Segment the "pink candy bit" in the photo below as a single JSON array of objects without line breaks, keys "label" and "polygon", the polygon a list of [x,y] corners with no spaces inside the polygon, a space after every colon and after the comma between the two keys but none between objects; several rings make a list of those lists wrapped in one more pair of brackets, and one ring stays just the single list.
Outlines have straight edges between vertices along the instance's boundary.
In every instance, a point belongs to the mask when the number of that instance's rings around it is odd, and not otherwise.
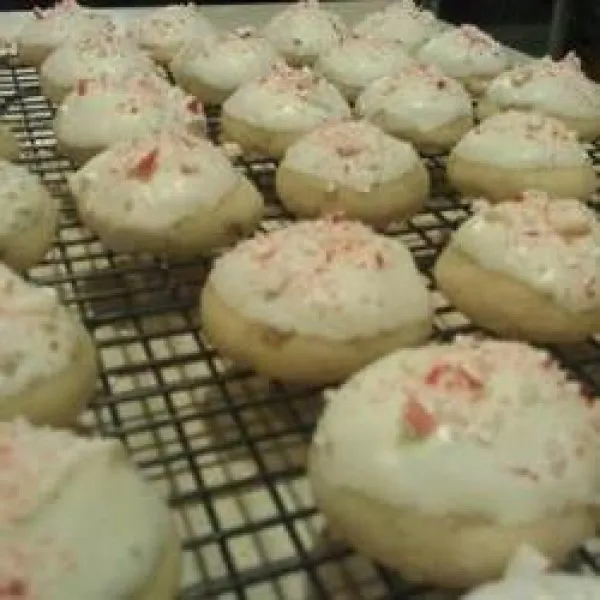
[{"label": "pink candy bit", "polygon": [[438,429],[438,423],[434,415],[427,410],[419,401],[412,397],[408,399],[403,408],[402,415],[402,421],[409,429],[411,434],[416,438],[422,439],[431,435]]},{"label": "pink candy bit", "polygon": [[187,103],[187,108],[190,112],[194,114],[199,115],[203,114],[203,105],[198,99],[194,98]]},{"label": "pink candy bit", "polygon": [[159,151],[157,147],[142,156],[141,158],[133,168],[129,170],[129,176],[143,181],[147,181],[151,179],[158,166],[158,157]]},{"label": "pink candy bit", "polygon": [[476,376],[471,373],[463,366],[450,364],[450,363],[441,362],[432,366],[432,367],[426,375],[424,381],[426,385],[434,387],[440,387],[449,391],[458,390],[467,390],[471,392],[477,392],[482,390],[483,386],[483,382]]}]

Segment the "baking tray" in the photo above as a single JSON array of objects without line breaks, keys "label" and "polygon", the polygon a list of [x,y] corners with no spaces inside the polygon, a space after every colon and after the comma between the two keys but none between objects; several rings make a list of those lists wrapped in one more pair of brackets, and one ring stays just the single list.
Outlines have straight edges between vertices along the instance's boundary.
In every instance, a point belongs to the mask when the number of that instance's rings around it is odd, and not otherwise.
[{"label": "baking tray", "polygon": [[[71,170],[70,163],[57,155],[51,125],[54,109],[41,95],[36,70],[18,66],[13,55],[0,59],[0,118],[18,133],[23,149],[22,162],[41,177],[51,191],[63,201],[56,242],[44,261],[30,272],[31,280],[57,288],[64,302],[78,312],[95,339],[101,364],[97,395],[82,419],[82,428],[120,439],[143,474],[167,497],[175,513],[182,538],[184,561],[181,598],[317,600],[451,598],[450,594],[408,584],[399,577],[375,565],[328,536],[323,519],[316,510],[305,475],[306,451],[322,405],[319,391],[268,382],[226,363],[211,347],[198,327],[197,298],[211,260],[168,265],[151,258],[133,258],[108,252],[94,236],[81,227],[66,187],[66,176]],[[426,276],[450,232],[468,216],[468,205],[449,195],[443,185],[444,157],[428,157],[427,161],[434,181],[433,196],[424,212],[388,233],[405,241]],[[576,377],[600,395],[600,341],[594,338],[576,346],[551,348],[554,355]],[[261,227],[266,231],[289,222],[273,193],[274,164],[265,160],[238,164],[265,194],[269,210]],[[475,331],[468,321],[453,309],[431,284],[436,308],[435,338],[449,340],[457,334]],[[574,554],[570,567],[596,570],[600,560],[592,544]],[[215,111],[208,116],[211,136],[218,140],[219,118]],[[589,148],[596,162],[600,163],[600,148]],[[589,203],[599,210],[597,198]]]}]

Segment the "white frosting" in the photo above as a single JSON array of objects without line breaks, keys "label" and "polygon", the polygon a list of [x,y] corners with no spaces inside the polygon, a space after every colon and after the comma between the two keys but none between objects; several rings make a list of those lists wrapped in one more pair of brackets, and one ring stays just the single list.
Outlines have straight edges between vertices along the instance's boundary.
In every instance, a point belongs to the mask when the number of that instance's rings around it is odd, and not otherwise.
[{"label": "white frosting", "polygon": [[486,92],[486,98],[503,108],[533,109],[558,116],[586,119],[600,119],[600,89],[597,84],[588,79],[582,71],[577,57],[571,54],[560,61],[554,61],[548,57],[519,66],[500,75],[491,82]]},{"label": "white frosting", "polygon": [[440,31],[440,23],[431,11],[423,10],[416,6],[413,0],[399,0],[389,5],[382,10],[372,13],[366,17],[355,26],[354,30],[357,34],[401,43],[409,51],[415,50]]},{"label": "white frosting", "polygon": [[132,223],[137,228],[159,231],[191,215],[201,207],[216,206],[224,196],[234,188],[242,175],[235,171],[227,157],[208,140],[176,132],[163,131],[160,135],[117,144],[95,157],[70,178],[70,186],[73,193],[86,208],[106,220],[111,219],[116,223]]},{"label": "white frosting", "polygon": [[48,193],[37,177],[31,173],[24,167],[0,160],[0,180],[2,184],[0,188],[0,212],[3,216],[0,220],[0,254],[16,235],[36,227],[44,220],[53,219],[57,208],[57,201],[52,197]]},{"label": "white frosting", "polygon": [[553,573],[555,574],[541,574],[534,576],[518,578],[508,578],[499,582],[487,584],[466,595],[463,600],[598,600],[600,596],[600,578],[593,576],[585,576]]},{"label": "white frosting", "polygon": [[0,396],[10,402],[9,396],[22,392],[41,378],[51,378],[71,364],[74,352],[81,337],[81,326],[59,302],[55,291],[50,288],[41,288],[28,283],[0,263],[0,339],[10,340],[10,344],[4,344],[0,350]]},{"label": "white frosting", "polygon": [[509,57],[505,48],[491,37],[472,25],[464,25],[458,28],[450,29],[431,39],[422,47],[418,54],[418,58],[423,62],[437,64],[448,76],[460,78],[481,77],[494,77],[509,67]]},{"label": "white frosting", "polygon": [[463,158],[474,162],[490,164],[517,169],[551,168],[556,167],[562,168],[581,167],[589,164],[589,159],[584,147],[578,143],[576,134],[568,130],[564,124],[556,119],[529,112],[510,111],[494,115],[485,120],[477,127],[467,133],[452,151]]},{"label": "white frosting", "polygon": [[295,333],[340,341],[377,335],[411,323],[425,321],[432,317],[428,292],[408,250],[399,241],[376,234],[364,225],[354,222],[327,220],[318,220],[297,223],[243,242],[216,260],[208,281],[223,301],[245,317],[286,333]]},{"label": "white frosting", "polygon": [[355,89],[362,90],[370,83],[379,78],[390,74],[412,61],[400,43],[381,39],[350,35],[319,59],[316,69],[333,82]]},{"label": "white frosting", "polygon": [[61,142],[83,147],[104,148],[118,141],[134,139],[154,133],[166,128],[179,128],[197,133],[204,131],[205,120],[201,104],[178,89],[169,85],[167,81],[149,73],[126,77],[111,75],[92,80],[79,80],[75,90],[64,99],[57,111],[54,126],[56,136]]},{"label": "white frosting", "polygon": [[420,161],[416,152],[410,144],[396,139],[384,133],[376,127],[364,121],[346,121],[326,125],[313,131],[300,139],[288,149],[282,163],[284,167],[329,181],[334,188],[337,183],[361,191],[369,191],[372,187],[399,178],[416,167]]},{"label": "white frosting", "polygon": [[575,505],[591,504],[597,502],[600,415],[596,406],[581,394],[579,384],[570,381],[546,352],[519,343],[463,338],[452,344],[400,350],[368,366],[338,390],[327,393],[328,403],[314,438],[319,473],[330,485],[346,487],[390,505],[439,516],[477,516],[508,524],[525,523]]},{"label": "white frosting", "polygon": [[73,0],[63,0],[47,10],[35,10],[31,19],[26,22],[17,35],[17,43],[24,46],[32,45],[45,47],[49,49],[55,49],[64,42],[71,41],[83,36],[95,34],[100,31],[111,31],[115,29],[115,24],[109,15],[83,8]]},{"label": "white frosting", "polygon": [[303,60],[313,60],[337,44],[346,29],[340,17],[334,13],[320,7],[317,1],[313,0],[301,1],[283,10],[274,16],[267,24],[264,29],[264,35],[278,50],[286,56],[291,56]]},{"label": "white frosting", "polygon": [[244,83],[250,80],[267,75],[280,59],[276,50],[265,38],[255,35],[249,29],[236,32],[224,34],[189,44],[176,56],[171,65],[171,69],[174,73],[199,81],[213,88],[231,93]]},{"label": "white frosting", "polygon": [[233,117],[251,123],[256,126],[274,130],[291,131],[307,131],[329,120],[350,117],[350,110],[346,102],[336,88],[322,77],[315,75],[308,69],[294,69],[279,65],[266,76],[246,82],[224,102],[223,111]]},{"label": "white frosting", "polygon": [[130,38],[121,35],[107,34],[102,33],[81,37],[74,41],[70,41],[57,48],[43,63],[41,67],[41,74],[44,79],[60,86],[75,88],[77,81],[83,79],[93,79],[108,75],[125,77],[147,73],[158,73],[157,69],[149,57],[135,46]]},{"label": "white frosting", "polygon": [[168,538],[170,526],[168,512],[148,484],[134,471],[117,440],[80,439],[68,432],[34,428],[22,421],[0,424],[0,493],[3,499],[0,514],[0,592],[4,598],[62,600],[79,598],[89,600],[111,600],[134,597],[152,576]]},{"label": "white frosting", "polygon": [[133,33],[141,47],[148,50],[158,58],[168,60],[174,57],[177,52],[186,44],[193,41],[214,35],[217,31],[213,24],[203,15],[198,7],[192,3],[186,4],[174,4],[161,7],[140,18],[133,26]]},{"label": "white frosting", "polygon": [[493,206],[482,203],[477,213],[463,224],[453,236],[451,243],[484,268],[502,272],[531,286],[540,292],[548,295],[561,306],[571,311],[600,310],[600,224],[593,211],[577,200],[552,200],[542,192],[528,192],[520,199]]},{"label": "white frosting", "polygon": [[460,83],[443,75],[439,69],[433,66],[410,64],[398,70],[392,75],[378,79],[368,86],[357,100],[356,109],[359,114],[369,119],[376,117],[384,129],[392,131],[406,129],[427,132],[452,122],[463,117],[472,117],[472,103],[469,95]]}]

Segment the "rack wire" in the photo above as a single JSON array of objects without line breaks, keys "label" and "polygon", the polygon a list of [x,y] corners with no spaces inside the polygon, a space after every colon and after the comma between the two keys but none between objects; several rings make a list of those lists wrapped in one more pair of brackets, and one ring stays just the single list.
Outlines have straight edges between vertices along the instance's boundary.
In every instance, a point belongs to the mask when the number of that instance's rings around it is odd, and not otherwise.
[{"label": "rack wire", "polygon": [[[42,263],[29,272],[34,281],[56,287],[65,303],[77,311],[94,337],[102,367],[96,397],[81,422],[86,429],[120,439],[141,471],[170,499],[181,533],[185,559],[181,598],[320,600],[449,598],[448,594],[410,585],[329,537],[323,520],[316,510],[305,475],[306,452],[321,405],[320,392],[262,380],[223,361],[200,332],[196,302],[211,260],[167,265],[151,258],[133,258],[112,253],[80,225],[65,183],[72,166],[56,153],[52,128],[53,108],[41,95],[36,70],[18,66],[13,56],[0,60],[0,120],[8,123],[19,136],[23,150],[22,160],[63,202],[56,242]],[[447,193],[443,185],[444,158],[427,158],[433,179],[433,197],[424,212],[388,233],[407,243],[423,273],[427,276],[449,233],[468,215],[468,206]],[[556,357],[572,374],[600,395],[600,340],[594,338],[575,346],[550,348]],[[277,202],[273,188],[274,163],[255,160],[238,164],[265,194],[269,211],[261,227],[266,230],[284,225],[289,219]],[[435,334],[440,340],[475,331],[467,319],[455,311],[435,289],[430,279],[436,309]],[[578,550],[570,567],[599,570],[599,547]],[[212,137],[218,136],[218,113],[208,117]],[[600,148],[590,149],[595,162],[600,163]],[[590,203],[597,211],[600,205],[595,198]]]}]

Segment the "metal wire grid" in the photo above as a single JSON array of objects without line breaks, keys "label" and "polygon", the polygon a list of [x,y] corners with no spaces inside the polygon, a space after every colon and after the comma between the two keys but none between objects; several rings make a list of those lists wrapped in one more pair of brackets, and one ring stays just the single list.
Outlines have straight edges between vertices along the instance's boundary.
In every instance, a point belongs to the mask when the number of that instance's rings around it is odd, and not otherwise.
[{"label": "metal wire grid", "polygon": [[[316,511],[304,473],[306,450],[322,404],[318,392],[264,381],[221,360],[198,329],[197,297],[210,260],[168,266],[154,259],[134,259],[108,252],[93,235],[81,227],[65,186],[70,163],[56,155],[51,127],[53,109],[41,95],[35,70],[16,66],[12,57],[0,64],[0,120],[10,123],[23,144],[23,160],[63,202],[56,242],[43,263],[31,270],[32,280],[57,287],[65,303],[76,309],[95,338],[102,367],[97,397],[82,420],[82,426],[122,440],[140,469],[169,497],[182,534],[184,554],[183,598],[314,600],[318,599],[449,598],[447,594],[409,585],[329,538],[321,516]],[[420,268],[427,275],[449,232],[469,214],[467,206],[443,192],[443,158],[429,158],[435,193],[426,211],[389,234],[398,236],[410,247]],[[600,343],[597,339],[570,348],[551,348],[557,358],[578,378],[600,393]],[[262,228],[279,227],[288,220],[273,194],[273,163],[257,161],[239,164],[264,192],[270,208]],[[434,290],[437,338],[448,339],[475,329]],[[597,570],[600,562],[592,549],[578,551],[571,567]],[[218,136],[218,115],[208,119],[212,136]],[[600,160],[600,148],[593,155]]]}]

